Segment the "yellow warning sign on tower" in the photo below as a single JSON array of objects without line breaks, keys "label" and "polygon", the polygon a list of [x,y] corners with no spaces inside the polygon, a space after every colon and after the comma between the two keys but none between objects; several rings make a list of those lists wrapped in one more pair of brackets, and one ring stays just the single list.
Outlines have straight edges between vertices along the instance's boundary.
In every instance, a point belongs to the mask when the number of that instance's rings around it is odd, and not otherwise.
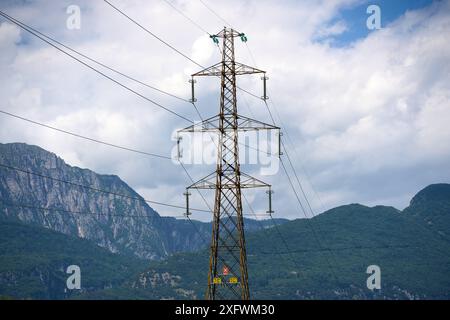
[{"label": "yellow warning sign on tower", "polygon": [[229,279],[229,283],[234,284],[238,283],[238,281],[237,277],[232,277]]}]

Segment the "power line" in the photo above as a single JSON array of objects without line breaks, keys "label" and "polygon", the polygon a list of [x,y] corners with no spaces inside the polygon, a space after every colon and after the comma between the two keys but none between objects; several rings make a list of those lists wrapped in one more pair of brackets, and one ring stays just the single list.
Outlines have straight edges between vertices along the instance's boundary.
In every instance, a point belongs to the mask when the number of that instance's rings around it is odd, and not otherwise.
[{"label": "power line", "polygon": [[[273,218],[271,212],[267,215],[270,217],[272,224],[273,225],[287,250],[289,251],[289,248],[286,241],[279,230],[278,226],[274,219]],[[253,209],[250,203],[244,193],[242,194],[243,196],[245,201],[249,207],[251,212],[252,212],[259,224],[261,229],[268,235],[268,231],[263,227],[261,222],[258,220],[254,210]],[[300,267],[295,259],[291,253],[290,257],[295,266],[303,276],[306,280],[305,274],[304,276],[303,271]],[[275,254],[279,253],[278,252],[278,251],[274,253]]]},{"label": "power line", "polygon": [[[304,214],[308,224],[313,232],[313,234],[316,239],[317,243],[321,246],[316,232],[313,226],[307,217],[306,212],[302,204],[293,184],[290,178],[287,170],[282,159],[280,158],[281,163],[284,171],[289,181],[289,183]],[[301,184],[297,174],[290,158],[288,152],[283,143],[283,139],[279,139],[283,147],[284,152],[285,152],[291,167],[295,175],[297,181],[300,187],[302,193],[305,199],[313,217],[315,216],[310,204]],[[264,103],[269,114],[271,120],[274,124],[276,123],[272,113],[267,103],[267,100],[263,99]],[[256,66],[256,62],[253,53],[251,52],[250,47],[246,44],[247,49],[252,61]],[[337,279],[335,272],[334,274],[334,269],[327,259],[330,269],[333,273],[336,279]],[[332,252],[328,250],[334,261],[337,266],[336,261]],[[286,242],[286,247],[289,252],[289,249]],[[282,235],[279,231],[279,233],[282,238]],[[280,118],[279,113],[278,116]]]},{"label": "power line", "polygon": [[193,227],[197,234],[199,234],[199,235],[204,243],[208,242],[207,241],[207,240],[204,236],[199,230],[197,226],[195,224],[190,218],[189,215],[185,215],[185,219],[186,217],[187,219]]},{"label": "power line", "polygon": [[[146,83],[142,81],[128,75],[99,61],[86,55],[51,37],[32,27],[28,26],[29,29],[44,37],[73,52],[84,58],[101,66],[126,78],[156,91],[169,96],[175,98],[184,102],[191,102],[188,100],[171,93]],[[10,16],[7,16],[18,22],[20,22]]]},{"label": "power line", "polygon": [[[42,126],[46,128],[50,129],[67,134],[90,141],[121,149],[124,150],[141,154],[156,157],[172,160],[172,158],[167,156],[159,155],[125,147],[113,144],[95,139],[84,136],[71,132],[50,126],[39,122],[22,117],[2,110],[0,110],[0,113],[2,113],[31,123]],[[203,195],[199,192],[199,193],[210,210],[191,209],[195,211],[212,212],[212,210]],[[194,181],[189,173],[183,164],[178,160],[186,174],[193,183]],[[184,207],[179,206],[183,209]]]},{"label": "power line", "polygon": [[149,34],[179,54],[193,63],[202,68],[204,68],[202,66],[192,59],[187,55],[180,51],[157,35],[149,30],[150,29],[146,28],[141,24],[132,18],[124,12],[107,0],[104,0],[105,4],[106,3],[130,21]]},{"label": "power line", "polygon": [[212,35],[207,31],[201,26],[196,22],[188,16],[182,11],[180,10],[168,0],[162,0],[165,2],[173,9],[181,15],[188,20],[195,26],[200,30],[205,33],[209,35]]},{"label": "power line", "polygon": [[146,152],[131,148],[118,145],[103,141],[92,138],[75,133],[48,125],[29,119],[0,109],[0,113],[22,120],[27,122],[47,128],[56,131],[76,137],[82,139],[101,144],[120,149],[148,156],[171,160],[172,158],[164,155]]},{"label": "power line", "polygon": [[[170,157],[148,153],[133,149],[116,145],[87,137],[53,127],[31,120],[12,114],[8,112],[2,111],[2,113],[36,124],[51,129],[68,134],[91,141],[99,143],[129,151],[147,155],[152,156],[156,156],[162,158],[171,159]],[[94,68],[85,63],[61,49],[38,35],[24,24],[17,20],[0,11],[0,14],[9,20],[25,30],[39,38],[50,45],[73,58],[84,65],[97,72],[103,75],[103,74]],[[109,79],[120,84],[115,80],[105,75]],[[188,119],[184,118],[188,121],[192,123],[192,121]],[[148,98],[141,96],[143,95],[137,94],[146,99]],[[187,172],[185,168],[183,169]]]},{"label": "power line", "polygon": [[[104,0],[105,4],[106,3],[130,21],[136,25],[141,29],[171,49],[191,62],[196,65],[203,69],[205,68],[204,66],[194,60],[186,54],[182,52],[156,34],[145,27],[134,19],[128,15],[123,11],[117,7],[107,0]],[[236,86],[236,88],[260,100],[262,98],[250,92],[249,91],[238,86]]]},{"label": "power line", "polygon": [[[262,150],[257,147],[253,147],[245,143],[241,142],[238,141],[238,144],[243,146],[249,149],[251,149],[258,152],[263,153],[269,156],[274,157],[279,157],[279,155],[277,154],[272,153],[269,151]],[[201,121],[204,121],[204,119],[195,103],[191,102],[195,109]],[[211,140],[215,145],[217,147],[213,138],[210,132],[208,132],[210,136]]]},{"label": "power line", "polygon": [[[311,212],[311,218],[315,217],[315,215],[307,196],[303,188],[297,173],[289,155],[289,153],[282,140],[281,139],[281,143],[291,168],[293,172],[302,194],[305,199],[306,202],[310,212]],[[310,223],[313,233],[316,238],[319,245],[321,246],[318,238],[316,234],[316,232],[309,219],[307,219],[309,225]],[[335,259],[334,252],[330,250],[328,250],[332,259],[334,260],[335,265],[337,265],[337,260]],[[288,174],[283,162],[282,161],[282,165],[286,174]],[[320,224],[317,224],[320,233],[323,233],[321,229]],[[292,188],[295,188],[294,187],[291,180],[289,178]],[[302,205],[302,208],[306,217],[306,212]],[[298,201],[300,201],[298,196],[296,193],[296,197]]]},{"label": "power line", "polygon": [[[190,175],[188,171],[184,165],[179,159],[178,161],[179,163],[188,177],[192,184],[193,183],[195,182],[191,175]],[[213,210],[202,193],[197,188],[198,193],[201,197],[202,198],[204,203],[205,203],[209,210],[209,211],[206,212],[214,212]]]},{"label": "power line", "polygon": [[244,92],[249,95],[259,100],[262,100],[261,97],[247,90],[242,88],[243,87],[237,86],[236,85],[237,89],[238,89],[243,92]]},{"label": "power line", "polygon": [[[99,65],[125,77],[160,92],[184,101],[188,100],[176,96],[152,86],[144,83],[85,55],[73,49],[29,26],[19,21],[0,11],[0,14],[26,31],[42,40],[50,45],[96,72],[147,100],[157,105],[166,110],[179,116],[188,121],[192,122],[192,121],[181,116],[145,97],[89,65],[46,40],[48,39],[73,52]],[[169,157],[148,153],[124,147],[119,146],[83,136],[70,132],[53,127],[9,113],[5,111],[0,111],[5,114],[13,117],[51,129],[68,134],[91,141],[130,151],[163,158],[170,159]],[[104,1],[123,14],[129,19],[134,22],[143,29],[185,57],[201,67],[200,65],[148,30],[133,20],[106,0]],[[49,177],[46,177],[55,181],[68,183],[100,192],[111,194],[118,196],[125,196],[123,195],[81,185]],[[82,213],[67,210],[50,208],[34,207],[27,205],[22,205],[22,207],[32,208],[50,211],[61,211],[77,213]],[[183,208],[180,206],[176,206],[138,198],[133,199],[144,201],[156,204],[179,208]],[[20,171],[41,176],[45,178],[45,176],[25,171],[19,169]],[[241,90],[255,97],[260,98],[243,89]],[[194,209],[191,210],[210,212],[206,210]],[[189,175],[184,165],[183,168],[189,176]],[[197,107],[193,104],[197,112],[198,111]],[[203,196],[201,197],[206,201]],[[128,198],[133,198],[128,196]],[[189,221],[191,221],[188,216]]]},{"label": "power line", "polygon": [[[305,174],[306,178],[309,182],[314,194],[318,200],[322,210],[324,211],[325,210],[325,206],[324,206],[320,196],[313,184],[312,180],[309,176],[308,173],[300,161],[300,166],[303,171]],[[285,128],[285,132],[287,139],[287,141],[291,146],[295,155],[298,157],[298,154],[296,150],[295,145],[292,140],[288,131]],[[271,99],[271,103],[279,120],[281,125],[284,127],[280,114],[276,105],[273,99]],[[270,109],[267,104],[267,108],[270,114]],[[251,54],[250,47],[249,49],[249,53]]]},{"label": "power line", "polygon": [[[319,247],[323,247],[320,242],[316,231],[307,215],[302,203],[301,202],[299,196],[297,192],[286,168],[283,161],[281,160],[282,167],[288,179],[289,183],[302,210],[305,216],[307,223],[307,224],[310,228],[312,232],[316,242],[318,243]],[[327,262],[330,268],[330,269],[335,277],[336,280],[338,278],[337,277],[334,271],[334,269],[328,259],[327,258]],[[330,254],[331,256],[331,250],[330,252],[329,250]]]},{"label": "power line", "polygon": [[[11,170],[15,170],[21,172],[38,176],[44,178],[59,182],[65,183],[92,190],[98,192],[109,194],[116,196],[123,197],[135,200],[175,208],[179,208],[184,209],[185,207],[149,200],[108,191],[64,180],[51,177],[21,169],[1,164],[0,166]],[[157,217],[162,219],[164,218],[156,214],[155,216],[141,215],[127,215],[111,214],[107,214],[88,212],[75,211],[64,209],[33,206],[25,204],[14,204],[5,202],[0,199],[0,203],[1,202],[8,206],[24,208],[47,211],[54,212],[62,212],[79,214],[94,215],[110,216],[133,217],[139,218],[148,217]],[[186,218],[190,223],[196,232],[197,232],[204,242],[207,242],[204,236],[199,230],[195,224],[190,218],[189,215],[184,215],[182,216],[169,216],[169,217],[178,219],[182,218]],[[189,209],[193,211],[212,212],[207,210],[192,208]],[[192,179],[185,167],[182,165],[189,178]],[[202,197],[209,208],[209,206],[204,197]]]},{"label": "power line", "polygon": [[[0,113],[22,120],[27,122],[47,128],[53,130],[79,138],[87,140],[93,142],[128,151],[149,156],[156,157],[164,159],[172,160],[173,158],[162,155],[151,153],[146,152],[134,149],[127,147],[116,145],[108,142],[102,141],[85,136],[65,130],[61,129],[38,122],[6,111],[0,109]],[[208,210],[196,209],[192,208],[193,211],[213,212],[212,209]],[[183,164],[182,165],[183,169],[191,180],[193,182],[192,178]],[[158,202],[152,201],[145,201],[152,203],[159,204]],[[204,200],[207,205],[206,200],[200,192]],[[179,206],[179,208],[185,208],[180,206]],[[26,172],[32,174],[34,173],[28,172]],[[103,190],[102,192],[107,192]]]},{"label": "power line", "polygon": [[[1,199],[0,198],[0,203],[6,206],[26,209],[30,209],[46,211],[51,212],[60,212],[76,214],[82,215],[101,216],[113,217],[136,218],[156,218],[154,217],[164,218],[157,215],[136,215],[114,214],[110,214],[98,213],[90,211],[78,211],[70,210],[62,208],[51,208],[25,204],[21,203],[21,204],[7,202]],[[422,246],[396,245],[386,245],[384,246],[369,246],[365,247],[361,246],[347,247],[337,248],[333,248],[334,251],[359,250],[393,249],[422,248]],[[291,251],[283,252],[278,251],[276,252],[263,252],[265,251],[258,252],[255,254],[270,255],[276,255],[274,254],[282,255],[295,253],[299,253],[318,252],[332,249],[330,248],[326,248],[324,249],[300,249]],[[194,222],[188,217],[187,218],[200,236],[205,240],[204,236],[200,232]],[[185,216],[171,216],[170,218],[182,219],[186,218]],[[303,273],[302,269],[298,269]]]},{"label": "power line", "polygon": [[[3,164],[0,163],[0,167],[7,169],[12,170],[30,175],[38,176],[39,177],[61,183],[67,184],[97,192],[130,199],[162,206],[170,207],[180,209],[184,209],[185,207],[177,205],[145,199],[141,197],[137,197],[123,194],[109,191],[98,188],[93,187],[70,181],[57,178],[38,173],[34,172]],[[192,211],[210,212],[209,210],[205,210],[201,209],[191,208]]]},{"label": "power line", "polygon": [[[315,229],[308,218],[306,211],[293,184],[291,179],[282,159],[280,158],[281,165],[288,179],[289,183],[301,208],[305,216],[307,223],[310,227],[317,242],[321,246],[318,236]],[[263,100],[273,124],[275,124],[275,121],[266,100]],[[315,216],[305,194],[303,190],[300,183],[301,190],[306,200],[313,217]],[[298,182],[299,182],[298,175],[297,175],[289,157],[288,159],[294,172]],[[334,272],[334,269],[327,259],[330,269],[333,273],[336,279],[338,278]],[[281,140],[284,151],[288,157],[288,153]],[[335,260],[335,264],[337,265],[334,256],[330,250],[330,257],[331,255],[333,260]]]},{"label": "power line", "polygon": [[[76,58],[49,42],[37,35],[36,34],[40,35],[85,58],[97,64],[129,79],[150,88],[162,93],[186,102],[190,102],[194,107],[198,114],[199,114],[197,106],[193,103],[185,99],[172,94],[138,80],[104,64],[94,59],[89,57],[78,51],[73,49],[62,43],[25,24],[14,18],[0,11],[0,15],[2,15],[9,20],[32,34],[35,33],[34,35],[57,49],[73,58],[79,62],[90,68],[95,71],[100,73],[99,71],[88,65]],[[257,148],[253,148],[245,144],[243,145],[247,147],[251,148],[259,152],[265,153],[271,156],[276,156],[269,152],[260,150]],[[242,91],[259,99],[259,97],[248,91],[244,89],[237,87]],[[109,79],[117,83],[117,81],[101,73]],[[131,89],[133,93],[137,93],[140,97],[140,94]],[[150,34],[154,35],[154,34],[147,30]],[[192,122],[191,120],[184,118],[186,120]],[[105,0],[105,1],[112,6],[109,2]],[[120,10],[113,6],[116,10]],[[122,84],[118,83],[119,85],[123,86]],[[143,98],[147,99],[147,98],[142,96]],[[197,65],[202,66],[196,63]],[[158,104],[159,106],[164,107]],[[140,25],[142,28],[144,27]],[[165,44],[167,43],[163,41]],[[128,87],[125,88],[129,89]]]},{"label": "power line", "polygon": [[[35,33],[32,28],[7,15],[0,11],[0,14],[23,29],[39,38],[50,45],[69,56],[96,72],[100,74],[119,85],[145,99],[173,114],[190,122],[192,121],[159,104],[135,91],[103,73],[61,49],[43,38],[39,36],[37,32]],[[96,142],[119,148],[126,150],[169,159],[169,157],[146,153],[132,149],[118,146],[82,136],[42,124],[20,117],[13,115],[9,113],[0,111],[1,112],[15,117],[24,120],[37,124],[62,132],[85,139]],[[106,0],[104,1],[121,13],[140,27],[185,57],[194,63],[200,66],[200,65],[154,34],[132,19],[127,15],[114,6]],[[107,66],[63,45],[57,41],[53,40],[57,43],[82,56],[100,65],[124,76],[161,92],[168,94],[168,93],[145,84],[141,82]],[[260,98],[245,90],[240,88],[243,91],[260,99]],[[207,6],[202,0],[201,2],[206,6],[214,13],[216,13]],[[175,97],[185,101],[187,100],[177,97]]]},{"label": "power line", "polygon": [[246,41],[245,44],[245,45],[249,54],[251,60],[254,66],[257,67],[256,61],[252,52]]},{"label": "power line", "polygon": [[230,24],[223,18],[214,10],[209,6],[202,0],[199,0],[202,4],[204,6],[220,20],[226,24],[224,25],[227,25],[231,27],[232,27],[231,24]]},{"label": "power line", "polygon": [[147,97],[106,74],[92,66],[59,47],[44,37],[33,31],[29,26],[22,22],[14,18],[13,18],[1,11],[0,10],[0,15],[21,28],[26,31],[45,42],[51,46],[85,66],[95,72],[111,81],[145,100],[162,109],[188,122],[193,123],[193,121],[153,100]]},{"label": "power line", "polygon": [[367,250],[390,249],[396,249],[419,248],[425,248],[421,246],[399,245],[385,245],[381,246],[358,246],[340,247],[328,248],[306,249],[300,249],[292,250],[285,252],[266,252],[262,251],[255,254],[261,254],[268,255],[281,254],[286,255],[284,254],[300,253],[317,252],[330,251],[328,250],[336,251],[359,250]]},{"label": "power line", "polygon": [[[17,118],[23,120],[55,130],[65,133],[73,135],[77,137],[100,143],[119,148],[129,151],[136,152],[147,155],[157,156],[162,158],[171,159],[171,158],[164,156],[152,154],[128,148],[115,145],[101,141],[90,138],[59,129],[31,120],[0,110],[0,112]],[[182,165],[183,168],[187,174],[189,178],[193,181],[186,168]],[[212,212],[207,210],[197,209],[192,208],[195,211]],[[146,202],[161,204],[153,201],[146,200]],[[207,204],[206,200],[201,193],[200,194],[205,202]],[[185,207],[178,206],[174,206],[179,208],[183,208]],[[197,112],[199,112],[197,108],[196,107]],[[199,113],[199,114],[201,118],[201,114]],[[105,192],[107,191],[103,191],[101,192]],[[31,172],[26,172],[29,173]],[[99,191],[101,190],[96,190]]]},{"label": "power line", "polygon": [[[144,27],[136,21],[119,9],[106,0],[104,0],[104,1],[132,22],[151,35],[161,42],[187,59],[197,65],[203,68],[203,66],[202,66],[180,51],[146,28]],[[200,0],[204,5],[217,15],[215,12],[204,3]],[[253,94],[251,94],[259,99],[262,99]],[[243,90],[243,91],[248,93],[247,91]],[[274,118],[271,115],[272,119]],[[185,170],[184,166],[183,167]]]},{"label": "power line", "polygon": [[[186,216],[189,222],[191,223],[195,230],[201,237],[204,242],[208,241],[207,240],[200,232],[196,225],[194,223],[190,218],[188,214],[186,214]],[[196,189],[211,212],[213,212],[213,211],[206,200],[202,193],[201,193],[199,189]],[[193,183],[195,182],[181,161],[179,161],[185,172],[191,181]],[[223,262],[225,262],[223,258],[221,257],[217,257]],[[218,292],[218,296],[221,296],[220,292],[219,294]]]},{"label": "power line", "polygon": [[[307,203],[308,207],[311,212],[313,218],[315,215],[309,201],[303,188],[290,156],[282,138],[281,142],[283,146],[283,149],[286,154],[287,158],[296,178],[296,180]],[[280,120],[282,126],[284,126],[279,113],[276,107],[275,102],[271,99],[272,104],[279,120]],[[268,112],[271,119],[274,124],[275,122],[273,115],[266,101],[264,101]],[[321,200],[319,195],[315,189],[311,181],[310,182],[311,186],[316,196],[320,202],[323,209],[323,204]],[[250,48],[246,43],[247,48],[251,59],[254,65],[256,64],[253,54]],[[290,138],[290,135],[286,131],[286,135],[291,145],[294,146],[294,144]],[[291,186],[295,193],[294,187],[285,168],[284,168],[285,172],[288,177]],[[302,209],[306,217],[306,213],[301,203],[297,194],[296,193],[296,197],[299,202]],[[329,251],[330,253],[334,251],[329,248],[323,248],[322,251]],[[423,228],[431,232],[431,230],[420,225]],[[294,148],[294,153],[296,153],[295,146]],[[306,169],[303,169],[305,172],[307,176]],[[334,258],[334,255],[331,257],[336,261]],[[288,252],[294,252],[289,250],[288,250]],[[320,226],[318,226],[318,227],[320,231]],[[355,247],[358,248],[363,248],[361,247]],[[282,163],[283,167],[285,165]],[[442,236],[441,234],[438,235]]]},{"label": "power line", "polygon": [[[179,10],[168,1],[164,0],[167,3],[175,10],[182,15],[201,30],[209,35],[209,33],[201,27],[193,20]],[[262,230],[266,231],[262,224],[257,217],[251,205],[244,194],[243,195],[244,199],[249,207],[251,212],[260,226]],[[287,250],[290,251],[286,241],[280,232],[276,223],[273,218],[271,214],[268,214],[271,220],[283,242]],[[203,122],[203,119],[195,103],[193,101],[192,103],[199,117]],[[296,261],[291,254],[291,258],[294,263],[301,273],[302,271]],[[243,91],[259,99],[261,98],[243,89],[240,89]],[[255,65],[256,65],[255,61],[252,54],[251,55],[250,49],[246,43],[246,45],[248,50]],[[215,12],[204,3],[202,2],[205,6],[217,16],[223,20],[222,18],[218,16]],[[251,110],[246,100],[245,101],[250,111]],[[213,143],[215,143],[212,137],[210,136]],[[272,154],[267,152],[266,153],[272,156]],[[271,117],[274,123],[275,123],[272,116]],[[244,144],[247,147],[251,147]],[[183,169],[187,172],[185,168]],[[259,151],[259,149],[255,149]],[[228,24],[227,22],[224,23]],[[192,178],[191,179],[193,182]]]},{"label": "power line", "polygon": [[[53,212],[60,212],[78,214],[82,215],[103,216],[123,217],[136,218],[164,218],[158,215],[138,215],[116,214],[110,214],[100,213],[88,211],[78,211],[70,210],[62,208],[56,208],[44,207],[26,204],[20,203],[21,204],[6,202],[0,198],[0,203],[3,203],[5,206],[22,208],[38,210]],[[184,218],[184,216],[175,216],[171,218]]]},{"label": "power line", "polygon": [[[286,168],[282,159],[280,157],[280,161],[282,165],[282,167],[288,179],[290,185],[300,206],[304,214],[308,224],[313,232],[313,234],[316,239],[317,242],[321,247],[319,239],[315,230],[307,216],[306,211],[304,207],[292,182],[289,176],[289,174]],[[271,119],[274,124],[275,124],[275,122],[272,114],[268,106],[267,101],[263,100],[266,106],[269,113]],[[337,280],[337,276],[334,273],[334,269],[328,260],[328,262],[329,266],[335,277]],[[283,150],[287,153],[286,147],[285,149],[283,144]],[[291,162],[290,162],[292,167],[295,173],[295,169],[293,167]],[[306,195],[303,193],[304,195],[306,199]],[[312,213],[313,217],[314,217],[314,213]],[[298,180],[298,176],[296,174],[297,178]],[[308,200],[308,204],[309,206],[309,201]],[[311,211],[312,212],[312,210],[310,206]],[[331,255],[331,250],[330,253]],[[333,258],[334,260],[334,255]],[[303,192],[303,188],[302,191]]]},{"label": "power line", "polygon": [[286,156],[291,167],[294,173],[294,175],[302,193],[304,198],[305,198],[307,205],[311,213],[312,217],[316,216],[315,215],[308,199],[302,185],[300,180],[294,167],[288,152],[287,149],[284,144],[283,140],[281,140],[281,143],[283,147],[283,149],[286,153]]}]

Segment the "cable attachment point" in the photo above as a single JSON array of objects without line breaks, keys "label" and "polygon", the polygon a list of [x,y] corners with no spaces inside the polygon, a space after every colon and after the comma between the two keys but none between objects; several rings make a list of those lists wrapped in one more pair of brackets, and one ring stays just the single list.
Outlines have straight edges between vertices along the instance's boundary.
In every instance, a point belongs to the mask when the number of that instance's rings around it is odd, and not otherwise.
[{"label": "cable attachment point", "polygon": [[267,89],[266,82],[269,78],[265,75],[265,72],[263,77],[261,77],[261,80],[263,80],[263,96],[260,98],[265,101],[270,98],[267,95]]},{"label": "cable attachment point", "polygon": [[183,152],[181,148],[180,144],[182,140],[182,137],[178,135],[177,138],[177,160],[180,161],[180,160],[183,156]]},{"label": "cable attachment point", "polygon": [[212,39],[214,43],[218,45],[219,43],[219,41],[217,35],[210,35],[211,40]]},{"label": "cable attachment point", "polygon": [[239,35],[241,39],[242,42],[247,42],[248,38],[247,37],[244,33],[240,33]]},{"label": "cable attachment point", "polygon": [[189,102],[194,103],[198,100],[195,97],[195,87],[196,79],[195,81],[193,77],[192,79],[189,80],[189,83],[191,83],[191,99],[190,97]]},{"label": "cable attachment point", "polygon": [[189,209],[189,197],[191,194],[188,190],[187,188],[186,191],[186,192],[182,194],[185,195],[186,199],[186,211],[184,215],[186,216],[184,217],[188,217],[192,214]]},{"label": "cable attachment point", "polygon": [[265,212],[267,213],[271,216],[273,215],[271,214],[275,212],[272,209],[272,195],[274,192],[269,186],[269,190],[265,192],[269,195],[269,210]]},{"label": "cable attachment point", "polygon": [[281,158],[281,157],[283,154],[282,150],[282,146],[281,139],[283,135],[283,132],[280,130],[278,133],[278,150],[279,148],[278,153],[279,158]]}]

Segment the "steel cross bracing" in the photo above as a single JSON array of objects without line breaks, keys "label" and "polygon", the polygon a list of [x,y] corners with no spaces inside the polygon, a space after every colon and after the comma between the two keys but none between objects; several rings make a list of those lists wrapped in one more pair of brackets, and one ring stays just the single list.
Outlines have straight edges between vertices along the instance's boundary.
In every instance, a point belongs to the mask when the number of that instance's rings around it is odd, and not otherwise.
[{"label": "steel cross bracing", "polygon": [[[266,187],[270,189],[269,185],[240,171],[238,140],[239,131],[260,130],[271,130],[280,128],[250,118],[238,115],[237,108],[236,85],[236,76],[241,75],[263,73],[263,80],[267,79],[264,71],[235,62],[234,45],[234,38],[239,37],[246,40],[245,35],[225,27],[222,31],[212,37],[216,43],[221,37],[223,45],[221,62],[192,75],[193,78],[199,76],[221,76],[221,93],[219,114],[215,116],[181,130],[178,132],[216,132],[218,136],[218,143],[216,171],[188,187],[185,194],[187,199],[187,209],[185,213],[189,214],[188,201],[189,189],[215,189],[215,199],[208,279],[208,286],[205,298],[211,300],[220,299],[239,299],[246,300],[250,299],[247,265],[247,258],[245,240],[241,189],[245,188]],[[193,95],[191,101],[195,101],[193,84],[195,80],[191,80]],[[265,91],[263,97],[266,97]]]}]

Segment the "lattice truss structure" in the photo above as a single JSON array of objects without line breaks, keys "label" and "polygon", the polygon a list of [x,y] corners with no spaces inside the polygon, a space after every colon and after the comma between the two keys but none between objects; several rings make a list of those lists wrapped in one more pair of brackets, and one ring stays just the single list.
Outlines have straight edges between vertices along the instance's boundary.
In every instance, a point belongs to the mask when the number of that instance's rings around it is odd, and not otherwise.
[{"label": "lattice truss structure", "polygon": [[[189,214],[188,199],[190,189],[202,189],[215,190],[215,197],[212,236],[211,242],[207,292],[205,298],[209,300],[224,299],[239,299],[246,300],[250,299],[248,280],[247,259],[244,229],[242,199],[241,189],[263,187],[270,188],[271,186],[251,176],[240,171],[238,140],[239,131],[260,130],[278,130],[281,128],[239,115],[237,111],[236,82],[236,75],[263,74],[264,90],[266,77],[264,71],[235,62],[234,39],[239,36],[245,42],[246,36],[232,29],[225,28],[211,38],[217,43],[220,38],[223,44],[222,53],[222,61],[212,66],[193,74],[191,82],[193,87],[195,82],[194,78],[200,76],[216,76],[221,78],[221,93],[219,114],[215,116],[181,130],[178,132],[215,132],[218,136],[217,164],[215,172],[187,187],[187,214]],[[191,101],[195,101],[194,92]],[[263,99],[267,98],[264,91]]]}]

